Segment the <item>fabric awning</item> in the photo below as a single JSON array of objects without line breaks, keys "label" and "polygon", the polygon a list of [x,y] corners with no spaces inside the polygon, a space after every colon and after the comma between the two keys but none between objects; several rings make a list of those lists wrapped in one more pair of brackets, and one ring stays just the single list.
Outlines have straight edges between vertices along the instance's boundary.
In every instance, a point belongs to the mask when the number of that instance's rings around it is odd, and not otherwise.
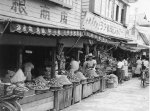
[{"label": "fabric awning", "polygon": [[49,35],[58,36],[79,36],[79,37],[83,36],[83,31],[81,30],[74,29],[70,29],[54,28],[42,27],[29,25],[17,23],[11,23],[10,26],[10,32],[26,33],[41,35],[45,36],[43,35],[51,36]]},{"label": "fabric awning", "polygon": [[98,41],[105,42],[106,44],[109,40],[110,42],[110,39],[105,37],[104,36],[90,31],[86,30],[84,32],[84,36],[95,39]]},{"label": "fabric awning", "polygon": [[97,41],[108,42],[108,39],[110,38],[106,38],[99,34],[94,33],[90,31],[84,30],[74,29],[58,28],[45,27],[37,26],[30,25],[18,23],[11,23],[10,26],[10,32],[26,33],[35,34],[41,35],[46,36],[44,35],[51,36],[49,35],[56,36],[70,36],[85,37],[89,37],[89,38],[97,40]]},{"label": "fabric awning", "polygon": [[[10,21],[6,20],[4,21],[9,23],[9,28],[10,32],[15,33],[13,32],[22,33],[36,35],[40,35],[49,37],[52,36],[69,37],[79,37],[88,38],[98,41],[102,42],[107,43],[113,40],[110,39],[112,38],[110,38],[105,35],[93,32],[88,30],[78,29],[70,29],[63,27],[51,27],[44,24],[40,24],[40,25],[29,23],[31,24],[25,23],[27,22],[23,23],[23,21],[19,22],[11,20],[13,21]],[[3,25],[2,23],[1,25]]]},{"label": "fabric awning", "polygon": [[143,49],[150,49],[150,46],[145,45],[137,43],[127,43],[126,46],[129,47],[136,49],[142,50]]},{"label": "fabric awning", "polygon": [[140,49],[128,47],[119,46],[119,49],[120,47],[123,51],[124,50],[132,52],[137,52],[142,51]]}]

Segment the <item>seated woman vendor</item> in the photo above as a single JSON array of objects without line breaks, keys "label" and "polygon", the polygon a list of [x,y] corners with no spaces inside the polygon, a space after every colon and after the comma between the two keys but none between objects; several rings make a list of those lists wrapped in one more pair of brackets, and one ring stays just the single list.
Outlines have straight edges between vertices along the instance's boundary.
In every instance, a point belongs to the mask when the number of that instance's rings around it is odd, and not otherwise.
[{"label": "seated woman vendor", "polygon": [[87,60],[84,62],[83,67],[84,70],[90,70],[88,69],[95,70],[96,65],[97,63],[95,62],[97,61],[93,59],[94,55],[93,57],[92,53],[89,53],[87,57]]},{"label": "seated woman vendor", "polygon": [[24,65],[24,74],[26,77],[26,81],[31,81],[32,79],[32,77],[31,70],[34,69],[34,65],[30,62],[26,63]]}]

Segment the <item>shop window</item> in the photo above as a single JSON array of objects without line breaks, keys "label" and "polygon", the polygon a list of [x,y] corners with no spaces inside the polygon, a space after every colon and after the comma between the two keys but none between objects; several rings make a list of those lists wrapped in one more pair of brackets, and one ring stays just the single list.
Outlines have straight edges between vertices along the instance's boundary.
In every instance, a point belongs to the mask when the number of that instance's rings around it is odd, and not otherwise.
[{"label": "shop window", "polygon": [[116,9],[116,16],[115,20],[118,21],[119,10],[119,6],[117,4]]},{"label": "shop window", "polygon": [[88,10],[91,10],[89,11],[99,15],[101,14],[102,6],[102,0],[90,0],[89,6],[90,5],[89,7],[91,8]]},{"label": "shop window", "polygon": [[73,0],[48,0],[52,3],[57,4],[65,8],[71,9],[72,7],[73,9]]},{"label": "shop window", "polygon": [[121,12],[121,22],[123,25],[124,21],[124,9],[122,9]]},{"label": "shop window", "polygon": [[101,15],[105,17],[106,13],[106,1],[108,0],[102,0],[101,11]]}]

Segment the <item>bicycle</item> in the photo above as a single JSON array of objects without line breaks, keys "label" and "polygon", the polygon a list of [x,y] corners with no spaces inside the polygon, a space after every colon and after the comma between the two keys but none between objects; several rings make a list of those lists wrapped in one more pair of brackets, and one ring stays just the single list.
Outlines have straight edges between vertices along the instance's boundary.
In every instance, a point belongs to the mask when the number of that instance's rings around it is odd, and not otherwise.
[{"label": "bicycle", "polygon": [[24,98],[22,96],[14,95],[10,95],[12,96],[8,96],[0,97],[0,111],[23,111],[20,104],[19,105],[18,100]]}]

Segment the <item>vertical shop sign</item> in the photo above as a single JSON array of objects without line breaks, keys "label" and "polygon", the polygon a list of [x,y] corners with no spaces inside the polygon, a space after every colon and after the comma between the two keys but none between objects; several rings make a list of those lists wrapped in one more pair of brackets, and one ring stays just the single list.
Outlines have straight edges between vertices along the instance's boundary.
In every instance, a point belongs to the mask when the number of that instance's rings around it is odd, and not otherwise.
[{"label": "vertical shop sign", "polygon": [[47,20],[50,20],[50,15],[49,6],[48,8],[45,4],[44,6],[41,6],[41,11],[40,18]]},{"label": "vertical shop sign", "polygon": [[16,13],[18,13],[27,15],[26,8],[26,0],[13,0],[12,4],[11,9],[12,10]]},{"label": "vertical shop sign", "polygon": [[61,12],[61,18],[60,22],[66,24],[67,24],[67,13],[65,12]]}]

